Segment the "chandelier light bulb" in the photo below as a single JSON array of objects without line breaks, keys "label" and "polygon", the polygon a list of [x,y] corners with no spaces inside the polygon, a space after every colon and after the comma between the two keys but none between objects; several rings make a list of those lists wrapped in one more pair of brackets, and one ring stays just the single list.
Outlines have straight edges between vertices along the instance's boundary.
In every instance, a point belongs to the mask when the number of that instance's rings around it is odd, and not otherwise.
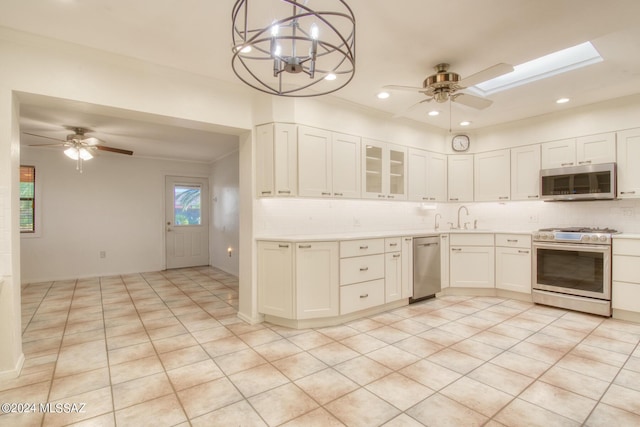
[{"label": "chandelier light bulb", "polygon": [[314,40],[318,40],[319,34],[319,30],[318,26],[314,23],[313,23],[310,28],[311,38]]}]

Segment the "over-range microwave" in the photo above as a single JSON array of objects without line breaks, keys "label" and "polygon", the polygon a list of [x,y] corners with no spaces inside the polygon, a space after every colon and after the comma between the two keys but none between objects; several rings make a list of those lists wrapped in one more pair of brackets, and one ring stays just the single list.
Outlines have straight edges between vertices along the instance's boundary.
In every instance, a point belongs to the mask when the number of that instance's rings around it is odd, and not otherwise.
[{"label": "over-range microwave", "polygon": [[548,169],[544,169],[540,171],[541,199],[551,201],[607,200],[615,199],[616,195],[616,163],[586,165]]}]

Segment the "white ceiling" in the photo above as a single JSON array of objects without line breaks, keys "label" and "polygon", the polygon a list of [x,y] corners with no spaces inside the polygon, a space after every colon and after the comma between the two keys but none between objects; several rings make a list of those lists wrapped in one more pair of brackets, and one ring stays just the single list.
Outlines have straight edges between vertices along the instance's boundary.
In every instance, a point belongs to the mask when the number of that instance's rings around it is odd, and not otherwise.
[{"label": "white ceiling", "polygon": [[[408,117],[448,130],[450,117],[455,130],[462,119],[472,120],[471,130],[576,107],[640,92],[640,0],[452,0],[446,1],[424,0],[385,1],[381,0],[346,0],[356,16],[356,75],[349,85],[332,95],[387,112],[390,117],[425,98],[420,93],[396,92],[387,100],[378,100],[375,96],[382,86],[389,84],[419,86],[437,63],[449,62],[452,70],[464,77],[501,62],[517,65],[543,55],[590,40],[603,58],[603,62],[489,96],[494,103],[486,110],[478,111],[454,104],[451,118],[447,104],[436,105],[444,113],[434,119],[425,115],[434,103],[424,103],[410,111]],[[235,0],[1,0],[0,5],[0,25],[128,56],[238,84],[231,70],[231,10]],[[113,145],[120,133],[131,134],[139,118],[127,121],[120,117],[87,116],[88,126],[111,132],[114,137],[103,135],[104,139]],[[46,115],[51,107],[35,105],[25,111],[24,126],[60,126],[83,117]],[[143,139],[155,140],[166,135],[177,138],[198,140],[207,130],[186,134],[181,126],[173,134],[168,124],[154,132],[151,128],[135,142],[141,148],[131,147],[137,153],[143,150]],[[554,102],[559,97],[571,97],[571,103],[559,105]]]}]

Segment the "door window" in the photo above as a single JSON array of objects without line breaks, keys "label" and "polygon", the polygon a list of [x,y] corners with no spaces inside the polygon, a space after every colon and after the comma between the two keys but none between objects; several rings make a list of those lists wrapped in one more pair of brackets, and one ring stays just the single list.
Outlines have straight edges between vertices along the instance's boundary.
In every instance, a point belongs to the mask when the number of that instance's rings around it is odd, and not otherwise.
[{"label": "door window", "polygon": [[188,185],[178,184],[174,186],[174,222],[175,226],[197,226],[202,225],[201,210],[201,186],[192,184]]}]

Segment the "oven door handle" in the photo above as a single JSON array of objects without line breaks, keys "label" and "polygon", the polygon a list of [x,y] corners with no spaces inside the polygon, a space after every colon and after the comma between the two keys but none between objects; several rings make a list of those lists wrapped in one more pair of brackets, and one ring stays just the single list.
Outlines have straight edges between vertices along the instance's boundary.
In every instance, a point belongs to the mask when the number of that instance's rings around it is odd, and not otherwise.
[{"label": "oven door handle", "polygon": [[606,253],[610,251],[611,245],[598,245],[582,244],[560,243],[543,243],[535,242],[533,245],[533,249],[567,250],[573,250],[593,252],[599,252]]}]

